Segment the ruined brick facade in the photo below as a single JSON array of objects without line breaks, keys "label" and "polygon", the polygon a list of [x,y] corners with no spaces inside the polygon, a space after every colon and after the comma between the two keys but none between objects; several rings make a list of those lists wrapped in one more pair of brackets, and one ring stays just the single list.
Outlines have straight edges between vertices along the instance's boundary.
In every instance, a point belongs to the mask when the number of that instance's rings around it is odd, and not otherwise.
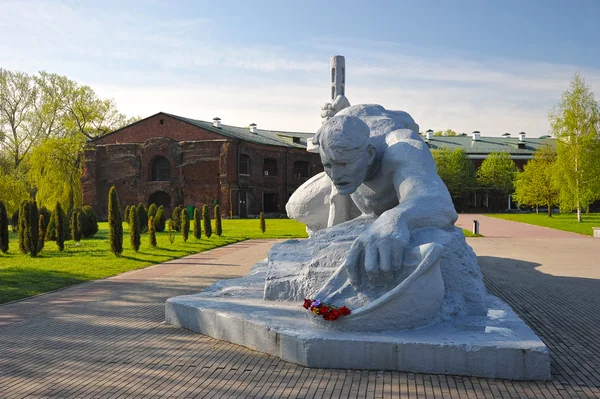
[{"label": "ruined brick facade", "polygon": [[[201,127],[164,113],[159,113],[89,143],[86,149],[82,179],[83,193],[83,203],[91,205],[102,219],[107,218],[107,198],[110,187],[114,185],[117,189],[122,208],[129,204],[143,203],[147,206],[151,203],[164,204],[168,217],[175,206],[196,206],[220,204],[223,217],[254,217],[262,211],[271,216],[284,215],[286,202],[292,192],[308,179],[323,170],[318,154],[309,153],[299,145],[269,145],[221,134],[215,129]],[[243,165],[238,165],[241,158]]]}]

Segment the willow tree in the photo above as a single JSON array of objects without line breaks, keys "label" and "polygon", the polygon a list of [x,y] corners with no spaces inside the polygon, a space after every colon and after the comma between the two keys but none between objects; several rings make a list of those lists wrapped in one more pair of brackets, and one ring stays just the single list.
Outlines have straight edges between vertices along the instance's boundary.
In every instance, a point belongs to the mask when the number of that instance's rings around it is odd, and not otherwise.
[{"label": "willow tree", "polygon": [[577,211],[577,221],[582,222],[582,211],[600,197],[600,105],[595,101],[593,92],[580,74],[575,74],[568,89],[564,92],[560,103],[549,115],[551,130],[556,139],[556,147],[557,155],[555,172],[553,176],[554,183],[559,191],[559,201],[561,212]]}]

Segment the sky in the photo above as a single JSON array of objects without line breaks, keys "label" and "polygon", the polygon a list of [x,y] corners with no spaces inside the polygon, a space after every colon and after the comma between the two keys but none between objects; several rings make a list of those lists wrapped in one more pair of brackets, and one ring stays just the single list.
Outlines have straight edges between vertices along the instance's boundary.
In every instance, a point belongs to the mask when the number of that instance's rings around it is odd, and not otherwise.
[{"label": "sky", "polygon": [[600,0],[557,0],[353,1],[204,1],[148,0],[142,1],[0,0],[0,67],[34,74],[42,70],[62,75],[93,88],[102,98],[113,98],[123,113],[146,117],[161,111],[208,121],[220,116],[223,124],[245,126],[255,122],[262,129],[314,132],[321,126],[320,108],[329,98],[329,56],[346,56],[346,94],[351,104],[374,103],[410,113],[423,131],[451,129],[468,133],[478,129],[484,137],[524,131],[532,138],[549,133],[548,112],[557,105],[574,74],[580,72],[600,100]]}]

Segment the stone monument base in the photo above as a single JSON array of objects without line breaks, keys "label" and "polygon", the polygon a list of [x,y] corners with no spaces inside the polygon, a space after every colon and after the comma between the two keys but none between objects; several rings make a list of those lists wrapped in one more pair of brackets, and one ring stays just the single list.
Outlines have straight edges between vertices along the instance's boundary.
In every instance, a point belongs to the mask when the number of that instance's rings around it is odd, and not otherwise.
[{"label": "stone monument base", "polygon": [[521,380],[547,380],[551,379],[549,353],[547,348],[528,326],[501,300],[491,295],[486,298],[487,316],[469,316],[410,331],[353,332],[333,330],[327,322],[314,317],[297,302],[263,301],[267,263],[263,261],[254,266],[251,272],[243,278],[219,281],[200,294],[169,298],[166,303],[166,322],[175,325],[278,357],[283,360],[314,368],[389,370],[423,373],[460,375]]}]

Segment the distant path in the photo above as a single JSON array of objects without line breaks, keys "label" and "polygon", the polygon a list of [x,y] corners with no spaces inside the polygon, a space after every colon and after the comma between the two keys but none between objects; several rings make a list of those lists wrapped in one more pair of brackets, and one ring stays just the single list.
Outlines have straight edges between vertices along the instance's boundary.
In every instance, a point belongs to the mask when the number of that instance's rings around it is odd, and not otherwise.
[{"label": "distant path", "polygon": [[587,238],[591,237],[580,234],[544,227],[489,217],[479,214],[460,214],[456,225],[467,230],[472,231],[473,225],[473,220],[478,220],[480,224],[480,229],[479,233],[486,237],[495,238]]}]

